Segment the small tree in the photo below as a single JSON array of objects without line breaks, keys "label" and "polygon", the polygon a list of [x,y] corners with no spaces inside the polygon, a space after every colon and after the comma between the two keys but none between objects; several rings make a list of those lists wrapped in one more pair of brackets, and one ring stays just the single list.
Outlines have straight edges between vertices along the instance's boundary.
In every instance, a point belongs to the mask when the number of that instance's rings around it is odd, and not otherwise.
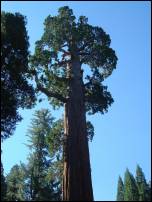
[{"label": "small tree", "polygon": [[10,171],[10,172],[7,176],[6,181],[7,179],[7,200],[10,201],[24,201],[25,199],[25,194],[24,189],[25,191],[24,186],[25,186],[24,181],[24,174],[20,166],[18,165],[14,165]]},{"label": "small tree", "polygon": [[137,164],[136,173],[136,181],[139,193],[139,201],[148,201],[149,199],[149,187],[146,181],[145,176],[140,166],[138,165]]},{"label": "small tree", "polygon": [[36,111],[35,116],[35,117],[32,121],[31,126],[28,132],[29,134],[28,133],[29,140],[31,144],[28,146],[30,147],[32,152],[31,153],[29,158],[28,159],[28,163],[26,167],[27,179],[27,186],[29,194],[29,199],[35,201],[56,201],[60,200],[60,191],[59,182],[54,180],[55,179],[51,177],[55,174],[52,170],[52,160],[49,155],[49,147],[47,143],[46,138],[50,134],[54,118],[53,118],[48,110],[43,109],[43,110]]},{"label": "small tree", "polygon": [[139,201],[139,197],[138,188],[136,184],[136,182],[133,176],[129,171],[128,168],[125,173],[124,186],[124,201]]},{"label": "small tree", "polygon": [[118,182],[117,193],[117,201],[124,201],[124,185],[121,177],[119,176]]},{"label": "small tree", "polygon": [[[89,155],[86,118],[86,111],[90,114],[94,114],[98,112],[102,113],[107,112],[109,106],[113,103],[113,99],[107,89],[107,87],[102,84],[103,80],[112,74],[113,69],[116,68],[117,58],[114,51],[110,46],[111,41],[109,35],[105,33],[103,29],[97,26],[92,26],[88,24],[88,19],[84,16],[79,17],[78,22],[69,7],[60,7],[57,16],[48,16],[45,21],[44,26],[44,33],[41,39],[36,42],[35,54],[31,58],[31,72],[34,76],[37,84],[37,89],[47,95],[50,102],[54,107],[64,106],[64,140],[65,144],[64,151],[63,199],[66,201],[74,200],[81,201],[93,201],[93,194],[91,178],[90,159]],[[92,74],[88,74],[88,71],[82,72],[90,68]],[[82,65],[88,65],[86,66],[82,67]]]}]

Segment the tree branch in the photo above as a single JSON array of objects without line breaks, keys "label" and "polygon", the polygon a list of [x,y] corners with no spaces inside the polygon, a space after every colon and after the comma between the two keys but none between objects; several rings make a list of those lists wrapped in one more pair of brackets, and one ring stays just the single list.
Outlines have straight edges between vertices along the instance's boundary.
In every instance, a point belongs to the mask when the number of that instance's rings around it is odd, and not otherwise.
[{"label": "tree branch", "polygon": [[62,48],[67,46],[68,48],[68,43],[65,43],[62,47]]},{"label": "tree branch", "polygon": [[90,53],[86,52],[79,52],[78,55],[90,55]]},{"label": "tree branch", "polygon": [[50,74],[54,77],[56,77],[54,78],[60,81],[67,82],[70,80],[66,77],[60,77],[54,74],[53,71],[50,71]]},{"label": "tree branch", "polygon": [[89,86],[87,85],[91,84],[91,81],[88,81],[88,82],[84,84],[84,87]]},{"label": "tree branch", "polygon": [[37,86],[38,90],[39,90],[49,97],[53,97],[64,103],[68,102],[67,101],[67,99],[63,97],[63,96],[58,93],[54,92],[51,91],[46,88],[45,88],[39,83],[38,78],[36,73],[35,75],[35,79]]},{"label": "tree branch", "polygon": [[84,43],[85,44],[81,46],[78,50],[79,52],[84,50],[86,47],[90,45],[91,42],[92,44],[92,39],[90,40],[89,41]]},{"label": "tree branch", "polygon": [[61,61],[57,60],[57,63],[53,64],[55,65],[62,66],[67,65],[67,63],[71,62],[71,60],[67,60]]},{"label": "tree branch", "polygon": [[65,50],[62,48],[58,51],[60,51],[68,55],[70,54],[70,52]]},{"label": "tree branch", "polygon": [[67,101],[67,99],[63,97],[63,96],[58,93],[57,93],[47,90],[47,88],[45,88],[39,84],[38,83],[37,87],[39,90],[49,97],[53,97],[64,103],[68,102]]}]

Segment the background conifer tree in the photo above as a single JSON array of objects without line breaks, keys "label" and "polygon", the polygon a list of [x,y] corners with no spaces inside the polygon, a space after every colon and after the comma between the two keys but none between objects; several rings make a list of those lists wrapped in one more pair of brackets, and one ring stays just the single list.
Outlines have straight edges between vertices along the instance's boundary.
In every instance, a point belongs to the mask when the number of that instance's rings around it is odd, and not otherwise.
[{"label": "background conifer tree", "polygon": [[[28,182],[29,188],[30,200],[39,201],[56,201],[60,200],[61,190],[60,186],[60,182],[56,180],[52,176],[55,174],[52,167],[53,161],[54,156],[50,157],[49,152],[49,144],[48,146],[46,137],[54,134],[51,134],[51,130],[53,122],[54,119],[50,113],[47,109],[43,109],[35,112],[35,116],[32,121],[30,129],[28,131],[28,135],[30,144],[28,145],[31,150],[31,153],[29,158],[28,159],[28,164],[26,167],[26,171],[28,175]],[[54,150],[54,154],[55,156],[55,152]]]},{"label": "background conifer tree", "polygon": [[136,182],[133,175],[130,173],[128,169],[127,169],[125,173],[124,184],[124,201],[139,201],[139,197],[138,188],[136,184]]},{"label": "background conifer tree", "polygon": [[31,108],[35,101],[35,96],[33,87],[28,83],[27,77],[28,69],[29,71],[28,64],[28,58],[29,54],[28,49],[29,45],[28,41],[28,37],[26,29],[26,20],[24,16],[18,13],[13,14],[11,13],[2,12],[1,15],[1,74],[1,139],[3,140],[13,134],[17,121],[18,123],[22,119],[18,112],[18,108]]},{"label": "background conifer tree", "polygon": [[25,191],[24,193],[25,189],[24,178],[24,173],[20,166],[16,164],[17,165],[15,165],[11,168],[10,172],[7,176],[6,178],[7,186],[7,196],[6,196],[8,201],[24,201],[25,199]]},{"label": "background conifer tree", "polygon": [[149,199],[149,187],[146,181],[145,176],[140,166],[138,165],[137,164],[136,173],[136,181],[139,193],[139,201],[148,201]]},{"label": "background conifer tree", "polygon": [[124,185],[121,177],[119,176],[118,182],[117,193],[117,201],[124,201]]}]

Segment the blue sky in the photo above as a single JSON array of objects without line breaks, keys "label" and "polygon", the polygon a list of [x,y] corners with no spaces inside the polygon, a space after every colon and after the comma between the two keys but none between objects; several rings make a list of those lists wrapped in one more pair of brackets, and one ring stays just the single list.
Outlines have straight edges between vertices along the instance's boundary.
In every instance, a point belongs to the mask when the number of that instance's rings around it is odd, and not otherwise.
[{"label": "blue sky", "polygon": [[[43,24],[44,20],[49,14],[56,15],[59,7],[67,5],[72,8],[76,17],[83,15],[88,16],[90,24],[100,26],[110,35],[112,41],[111,46],[116,52],[119,60],[117,68],[109,78],[105,82],[115,101],[109,109],[108,113],[104,115],[97,114],[88,118],[94,124],[95,130],[95,136],[93,141],[90,145],[90,150],[94,196],[95,200],[108,201],[115,201],[118,177],[120,175],[123,177],[127,166],[134,175],[137,163],[141,166],[146,176],[146,179],[150,180],[151,163],[150,149],[151,151],[150,126],[150,113],[151,109],[150,102],[151,94],[150,83],[151,79],[150,48],[151,41],[150,40],[150,11],[150,2],[143,1],[113,2],[108,2],[104,1],[100,2],[92,1],[84,2],[68,1],[30,2],[26,1],[22,2],[13,2],[2,1],[2,10],[12,12],[19,12],[27,17],[28,22],[27,27],[28,33],[30,37],[30,51],[33,52],[35,41],[40,39],[43,32]],[[49,108],[54,116],[58,118],[62,115],[62,110],[57,111],[53,111],[47,101],[44,101],[31,110],[19,110],[24,119],[18,124],[14,135],[2,144],[3,153],[2,157],[5,173],[8,173],[11,167],[16,163],[21,161],[26,162],[26,158],[28,154],[28,149],[24,144],[28,140],[25,136],[33,114],[36,109],[41,109],[42,107]]]}]

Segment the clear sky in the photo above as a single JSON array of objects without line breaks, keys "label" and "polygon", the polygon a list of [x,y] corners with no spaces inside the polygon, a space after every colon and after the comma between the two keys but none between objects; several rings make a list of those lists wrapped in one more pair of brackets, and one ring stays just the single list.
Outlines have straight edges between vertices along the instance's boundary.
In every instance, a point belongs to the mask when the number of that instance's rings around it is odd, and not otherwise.
[{"label": "clear sky", "polygon": [[[113,105],[109,108],[109,112],[104,115],[98,114],[87,118],[94,124],[95,130],[95,136],[93,141],[90,145],[90,149],[94,197],[96,201],[114,201],[116,196],[118,176],[121,175],[123,178],[127,166],[134,175],[137,163],[141,166],[146,176],[146,179],[150,180],[151,163],[150,160],[151,143],[150,134],[150,113],[151,109],[150,102],[151,94],[150,83],[151,79],[150,48],[151,41],[150,40],[150,23],[150,2],[142,1],[115,2],[79,1],[51,1],[47,2],[43,1],[39,2],[17,1],[12,2],[2,1],[2,10],[12,12],[19,12],[27,17],[28,22],[27,27],[28,33],[30,37],[30,51],[33,52],[35,41],[40,39],[43,32],[43,24],[44,20],[49,14],[56,15],[59,7],[67,5],[72,8],[76,16],[83,15],[88,16],[90,24],[100,26],[110,35],[112,41],[111,46],[116,52],[119,60],[117,68],[109,78],[105,82],[115,101]],[[44,107],[48,107],[51,111],[51,108],[47,101],[44,101],[31,110],[20,110],[23,117],[23,122],[19,123],[13,136],[7,140],[2,145],[3,154],[2,157],[5,173],[8,173],[11,167],[16,163],[21,161],[26,162],[26,158],[28,154],[28,149],[24,144],[27,140],[26,135],[28,126],[30,125],[30,121],[35,110]],[[62,110],[56,112],[52,111],[52,114],[58,118],[61,114]]]}]

